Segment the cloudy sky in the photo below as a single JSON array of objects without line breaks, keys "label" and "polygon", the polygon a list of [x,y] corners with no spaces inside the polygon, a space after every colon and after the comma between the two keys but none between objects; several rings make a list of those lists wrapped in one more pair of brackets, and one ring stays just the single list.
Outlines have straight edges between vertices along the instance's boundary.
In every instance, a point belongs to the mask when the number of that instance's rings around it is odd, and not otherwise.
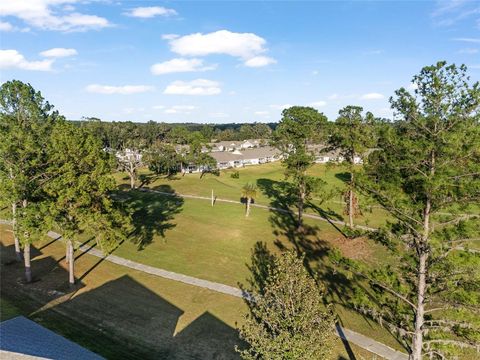
[{"label": "cloudy sky", "polygon": [[467,64],[473,79],[480,79],[480,3],[476,1],[427,1],[273,2],[132,1],[38,0],[1,0],[0,8],[0,81],[18,79],[30,83],[71,120],[91,115],[109,121],[114,120],[184,122],[266,122],[279,120],[281,109],[290,105],[309,105],[317,108],[333,120],[341,107],[351,104],[359,105],[379,116],[391,116],[387,99],[396,88],[409,86],[411,78],[423,66],[442,60]]}]

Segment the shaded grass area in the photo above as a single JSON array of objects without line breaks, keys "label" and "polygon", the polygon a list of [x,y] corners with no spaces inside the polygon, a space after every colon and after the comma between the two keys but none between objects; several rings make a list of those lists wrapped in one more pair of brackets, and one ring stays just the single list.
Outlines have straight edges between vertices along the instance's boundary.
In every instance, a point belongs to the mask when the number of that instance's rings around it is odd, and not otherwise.
[{"label": "shaded grass area", "polygon": [[[2,293],[2,308],[9,308],[7,316],[24,315],[67,338],[109,359],[157,359],[161,358],[176,359],[239,359],[233,348],[235,344],[241,345],[235,326],[242,323],[242,315],[245,311],[245,305],[240,299],[137,272],[99,259],[89,255],[77,256],[76,267],[76,277],[81,279],[74,289],[67,286],[67,273],[62,258],[64,254],[63,244],[55,242],[35,251],[32,266],[36,280],[33,284],[23,285],[19,280],[23,271],[21,264],[3,265],[10,262],[14,256],[11,235],[4,226],[0,226]],[[371,354],[350,343],[348,353],[341,341],[337,339],[332,360],[351,359],[350,354],[358,358],[372,358]]]},{"label": "shaded grass area", "polygon": [[[241,189],[248,182],[256,184],[260,187],[262,180],[268,180],[272,182],[281,182],[285,180],[284,171],[280,162],[272,163],[220,171],[220,175],[207,174],[202,177],[198,174],[190,174],[161,177],[156,176],[146,169],[141,169],[139,185],[160,190],[166,186],[178,193],[210,197],[213,189],[215,196],[225,199],[240,201]],[[318,176],[326,182],[326,191],[338,190],[338,193],[323,206],[328,210],[337,214],[339,220],[344,220],[344,213],[343,197],[341,193],[348,176],[343,168],[319,164],[315,164],[309,171],[311,175]],[[357,224],[376,226],[383,224],[387,216],[380,208],[371,208],[372,212],[366,211],[356,219]],[[271,199],[264,186],[259,192],[256,203],[270,206]],[[115,177],[120,185],[129,186],[129,178],[122,173],[115,173]],[[231,178],[231,174],[238,171],[240,175],[239,179]],[[318,213],[312,209],[307,209],[308,213]],[[314,196],[313,204],[320,205]],[[360,204],[364,203],[360,196]]]},{"label": "shaded grass area", "polygon": [[[244,217],[244,208],[235,204],[218,203],[213,207],[206,201],[193,199],[185,199],[181,210],[172,220],[173,225],[165,234],[164,238],[157,236],[149,246],[142,250],[138,251],[134,242],[125,242],[115,251],[116,255],[149,265],[192,276],[233,286],[244,284],[250,273],[252,251],[259,242],[263,242],[268,250],[277,255],[286,248],[296,247],[300,251],[307,253],[312,269],[326,269],[333,271],[326,254],[333,247],[339,248],[343,253],[352,257],[360,257],[369,261],[377,259],[388,260],[380,246],[371,245],[367,247],[363,239],[348,240],[336,229],[326,222],[307,219],[304,226],[309,229],[300,243],[295,243],[298,235],[289,231],[294,225],[294,216],[287,213],[275,213],[262,209],[254,208],[249,218]],[[336,278],[323,275],[322,281],[328,289],[335,289],[330,294],[331,300],[338,304],[340,319],[346,327],[377,339],[393,347],[401,348],[394,338],[387,332],[363,317],[342,307],[343,301],[348,295],[348,283],[342,283]],[[120,194],[126,205],[134,203],[134,208],[144,208],[155,207],[161,195],[136,191],[128,191]]]}]

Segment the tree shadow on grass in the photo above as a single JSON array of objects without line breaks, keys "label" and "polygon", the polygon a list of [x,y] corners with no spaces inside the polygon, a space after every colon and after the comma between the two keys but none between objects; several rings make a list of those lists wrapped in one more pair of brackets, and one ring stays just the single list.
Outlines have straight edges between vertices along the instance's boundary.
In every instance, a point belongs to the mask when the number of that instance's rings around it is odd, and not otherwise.
[{"label": "tree shadow on grass", "polygon": [[240,359],[234,349],[235,345],[241,343],[237,331],[207,311],[202,314],[184,328],[178,331],[178,322],[184,311],[137,281],[128,275],[124,275],[101,286],[78,295],[69,301],[58,305],[59,309],[81,318],[115,338],[122,339],[128,344],[144,351],[143,359]]},{"label": "tree shadow on grass", "polygon": [[132,241],[136,244],[139,250],[143,250],[148,245],[153,242],[155,236],[165,237],[165,233],[176,226],[172,221],[176,215],[182,211],[184,201],[183,198],[175,194],[174,190],[168,185],[162,185],[156,188],[159,192],[167,193],[169,195],[157,193],[135,190],[128,192],[129,197],[124,202],[124,206],[130,213],[132,217],[133,229],[131,236]]},{"label": "tree shadow on grass", "polygon": [[[364,280],[354,275],[344,273],[332,258],[334,249],[329,242],[321,238],[321,230],[315,225],[304,224],[303,229],[299,232],[297,216],[290,208],[295,205],[295,193],[290,184],[285,182],[268,179],[259,179],[256,184],[264,194],[269,197],[271,207],[283,209],[283,211],[271,210],[269,220],[273,228],[273,234],[277,237],[274,244],[281,250],[286,250],[289,244],[293,246],[297,252],[305,254],[305,265],[307,270],[326,291],[326,302],[340,305],[351,310],[355,310],[352,299],[358,287],[365,289]],[[264,268],[258,265],[270,260],[265,246],[256,244],[253,250],[251,272],[254,276],[252,282],[262,285],[262,281],[255,274],[265,274]],[[344,237],[343,229],[333,222],[338,219],[338,215],[330,210],[325,210],[314,204],[309,203],[308,206],[324,218]],[[371,321],[367,316],[362,315],[366,321]],[[256,288],[249,284],[251,288]]]},{"label": "tree shadow on grass", "polygon": [[335,174],[335,177],[345,183],[349,183],[351,178],[351,176],[350,172],[340,172]]}]

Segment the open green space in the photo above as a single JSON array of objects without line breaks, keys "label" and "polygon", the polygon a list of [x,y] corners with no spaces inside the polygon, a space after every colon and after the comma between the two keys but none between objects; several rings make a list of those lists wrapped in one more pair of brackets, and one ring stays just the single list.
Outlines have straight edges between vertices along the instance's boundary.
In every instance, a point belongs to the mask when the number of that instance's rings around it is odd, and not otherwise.
[{"label": "open green space", "polygon": [[[149,275],[107,262],[87,254],[78,253],[76,257],[77,286],[71,290],[67,284],[67,273],[64,261],[64,245],[58,241],[38,245],[33,250],[32,268],[34,272],[35,282],[26,285],[17,280],[22,277],[23,264],[12,263],[13,253],[12,239],[9,227],[0,225],[2,292],[2,309],[6,309],[2,319],[21,314],[109,359],[167,358],[172,359],[239,359],[233,349],[235,345],[241,345],[236,328],[242,321],[242,314],[247,310],[241,299]],[[352,344],[344,344],[337,339],[331,360],[349,359],[352,355],[358,358],[370,359],[374,355]]]},{"label": "open green space", "polygon": [[[280,162],[259,165],[225,170],[220,171],[219,175],[207,174],[203,175],[196,173],[182,175],[178,174],[170,177],[157,176],[145,168],[140,170],[138,185],[166,192],[174,191],[180,194],[184,194],[211,197],[212,191],[217,198],[240,201],[242,187],[247,183],[257,184],[258,195],[254,202],[259,204],[284,207],[290,205],[278,202],[280,197],[284,196],[285,179],[284,171]],[[339,166],[320,164],[316,164],[308,171],[311,175],[316,176],[325,181],[325,192],[333,192],[333,196],[321,205],[319,201],[319,196],[313,196],[312,204],[320,207],[323,212],[329,213],[332,219],[343,221],[344,217],[343,193],[345,186],[345,182],[349,176],[345,169]],[[356,220],[357,224],[373,226],[378,226],[384,223],[386,218],[385,212],[377,207],[367,206],[365,201],[360,197],[361,203],[368,208]],[[129,179],[124,173],[116,173],[115,177],[122,187],[129,187]],[[307,208],[306,213],[319,214],[319,210],[313,207]],[[239,171],[239,178],[232,178],[230,174]]]}]

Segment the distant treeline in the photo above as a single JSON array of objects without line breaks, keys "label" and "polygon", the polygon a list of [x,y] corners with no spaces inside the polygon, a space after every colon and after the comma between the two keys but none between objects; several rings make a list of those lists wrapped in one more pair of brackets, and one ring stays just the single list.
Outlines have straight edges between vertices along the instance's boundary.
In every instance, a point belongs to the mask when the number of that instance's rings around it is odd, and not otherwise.
[{"label": "distant treeline", "polygon": [[266,139],[270,138],[273,130],[275,130],[277,123],[263,123],[243,124],[239,123],[221,124],[205,124],[189,123],[175,124],[159,123],[152,121],[145,123],[123,122],[104,122],[97,118],[85,118],[84,120],[78,121],[71,121],[78,125],[90,128],[101,140],[105,148],[121,149],[129,147],[139,148],[152,146],[156,142],[160,141],[175,144],[189,144],[191,137],[201,138],[202,142],[221,141],[235,141],[261,138]]}]

